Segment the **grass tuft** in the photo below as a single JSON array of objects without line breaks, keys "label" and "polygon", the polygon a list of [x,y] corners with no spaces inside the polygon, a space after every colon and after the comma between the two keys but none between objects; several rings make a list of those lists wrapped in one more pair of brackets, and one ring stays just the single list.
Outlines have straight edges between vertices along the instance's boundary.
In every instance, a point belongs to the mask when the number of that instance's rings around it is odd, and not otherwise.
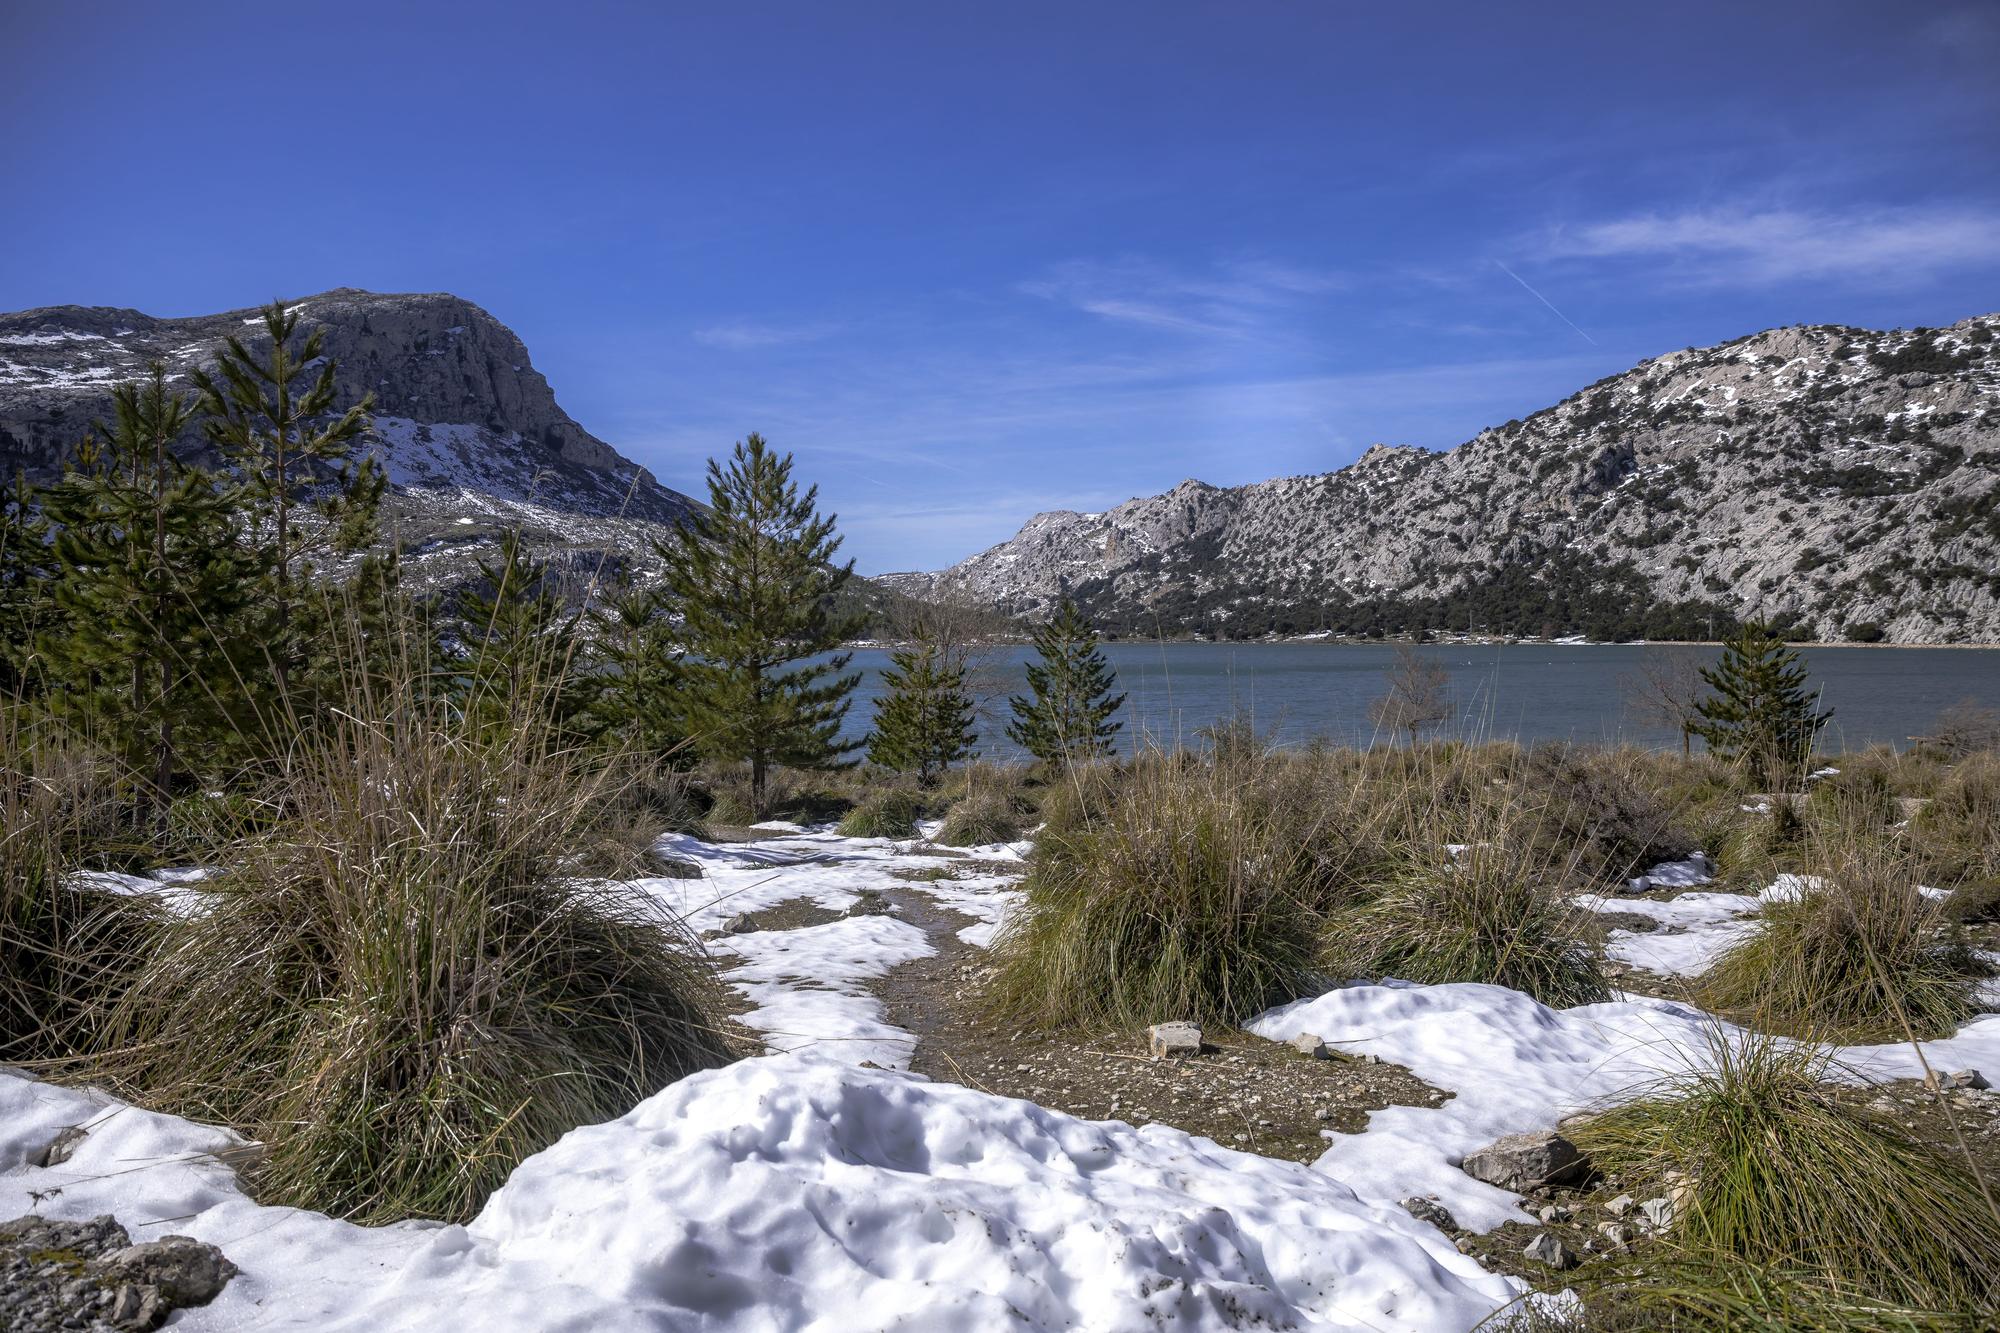
[{"label": "grass tuft", "polygon": [[1302,870],[1301,841],[1295,822],[1233,774],[1184,756],[1147,755],[1133,763],[1116,789],[1102,789],[1092,768],[1055,781],[1052,791],[1071,790],[1078,798],[1058,830],[1045,829],[1024,886],[1027,898],[996,942],[991,1001],[1010,1020],[1037,1027],[1150,1023],[1178,1019],[1239,1024],[1264,1008],[1304,992],[1313,982],[1323,910]]},{"label": "grass tuft", "polygon": [[1598,957],[1594,917],[1574,903],[1578,887],[1572,866],[1536,853],[1527,839],[1512,838],[1496,827],[1491,838],[1475,840],[1454,855],[1443,847],[1418,853],[1378,898],[1337,916],[1329,933],[1329,963],[1339,974],[1378,977],[1391,976],[1424,984],[1471,982],[1511,987],[1555,1008],[1605,1001],[1611,994]]},{"label": "grass tuft", "polygon": [[1972,986],[1983,971],[1960,940],[1942,905],[1918,891],[1909,858],[1880,842],[1847,837],[1815,856],[1807,886],[1797,899],[1767,904],[1762,928],[1721,955],[1697,983],[1697,998],[1708,1008],[1771,1031],[1797,1036],[1825,1036],[1851,1042],[1894,1040],[1909,1034],[1926,1039],[1950,1034],[1973,1015]]},{"label": "grass tuft", "polygon": [[1831,1088],[1825,1048],[1756,1034],[1716,1033],[1708,1062],[1668,1080],[1655,1094],[1571,1124],[1566,1131],[1600,1169],[1619,1176],[1636,1192],[1678,1193],[1666,1254],[1647,1259],[1648,1284],[1622,1293],[1670,1326],[1669,1313],[1699,1316],[1698,1327],[1929,1328],[1938,1313],[1987,1310],[2000,1282],[2000,1218],[1978,1179],[1961,1164],[1903,1134],[1898,1127]]},{"label": "grass tuft", "polygon": [[289,813],[282,830],[254,833],[232,850],[204,909],[164,928],[111,1014],[106,1074],[149,1104],[241,1127],[269,1146],[257,1183],[267,1199],[373,1222],[419,1216],[467,1219],[516,1163],[576,1126],[612,1118],[674,1079],[729,1058],[713,1022],[714,979],[700,945],[658,904],[623,883],[577,877],[576,859],[619,794],[604,770],[540,742],[527,723],[499,747],[477,741],[445,713],[406,703],[404,712],[365,723],[348,716],[290,759],[271,798]]},{"label": "grass tuft", "polygon": [[985,846],[1017,840],[1029,826],[1029,818],[1014,798],[1003,790],[989,788],[970,791],[947,810],[944,823],[935,840],[942,845],[957,847]]},{"label": "grass tuft", "polygon": [[841,820],[837,831],[843,836],[859,838],[907,839],[917,836],[917,820],[923,815],[923,800],[916,791],[900,788],[890,788],[868,796]]},{"label": "grass tuft", "polygon": [[145,859],[145,839],[134,829],[133,810],[113,761],[48,724],[33,723],[18,706],[0,710],[0,1061],[27,1063],[72,1058],[89,1046],[108,997],[116,993],[124,966],[153,927],[155,914],[145,899],[82,890],[69,881],[80,869],[123,869]]}]

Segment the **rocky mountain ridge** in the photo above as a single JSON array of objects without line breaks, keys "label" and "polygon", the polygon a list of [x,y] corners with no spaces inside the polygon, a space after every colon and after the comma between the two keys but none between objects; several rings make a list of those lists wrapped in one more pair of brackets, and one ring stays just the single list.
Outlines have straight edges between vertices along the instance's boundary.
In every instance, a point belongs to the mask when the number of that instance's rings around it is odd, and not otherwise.
[{"label": "rocky mountain ridge", "polygon": [[[647,566],[651,539],[693,511],[696,502],[662,484],[565,414],[519,338],[484,309],[450,294],[384,294],[340,288],[294,302],[302,328],[325,327],[325,354],[336,362],[340,403],[375,393],[374,427],[367,445],[390,475],[384,527],[403,545],[405,577],[415,587],[447,586],[468,576],[507,530],[519,528],[531,550],[554,565],[588,573],[603,565]],[[247,309],[191,318],[161,319],[126,309],[62,305],[0,315],[0,476],[49,477],[94,423],[110,416],[112,386],[142,376],[156,359],[167,366],[171,385],[191,392],[190,369],[213,365],[227,335],[261,339],[260,311]],[[180,446],[195,455],[206,447],[193,435]]]},{"label": "rocky mountain ridge", "polygon": [[2000,642],[2000,316],[1984,315],[1943,328],[1879,332],[1839,326],[1792,326],[1655,358],[1445,452],[1377,445],[1343,470],[1222,489],[1196,481],[1098,513],[1036,514],[1015,537],[941,572],[885,575],[876,581],[917,596],[953,589],[1017,614],[1040,616],[1062,595],[1074,596],[1107,632],[1121,635],[1379,633],[1424,629],[1625,638],[1711,637],[1735,618],[1766,617],[1815,636],[1917,643]]}]

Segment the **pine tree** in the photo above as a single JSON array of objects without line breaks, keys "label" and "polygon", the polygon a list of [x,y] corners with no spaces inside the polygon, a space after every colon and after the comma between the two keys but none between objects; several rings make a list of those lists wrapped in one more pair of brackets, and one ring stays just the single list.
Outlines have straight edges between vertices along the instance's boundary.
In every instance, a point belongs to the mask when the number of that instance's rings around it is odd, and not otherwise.
[{"label": "pine tree", "polygon": [[688,746],[684,712],[680,703],[683,652],[672,623],[665,614],[663,593],[659,588],[618,587],[588,615],[594,629],[590,663],[594,685],[590,706],[594,733],[612,744],[678,767],[692,763],[694,751]]},{"label": "pine tree", "polygon": [[765,817],[767,776],[773,764],[805,769],[841,767],[861,742],[842,742],[838,736],[858,675],[845,674],[852,654],[837,651],[860,623],[833,610],[832,599],[852,576],[852,563],[833,565],[839,545],[832,515],[818,515],[816,486],[801,494],[791,478],[792,458],[773,453],[760,435],[738,443],[726,467],[712,459],[708,467],[709,507],[658,546],[687,652],[681,688],[691,736],[708,755],[750,762],[753,811]]},{"label": "pine tree", "polygon": [[44,681],[35,666],[38,642],[57,630],[62,614],[51,593],[57,568],[48,526],[40,511],[40,496],[18,472],[10,489],[0,493],[0,700],[19,701],[38,694]]},{"label": "pine tree", "polygon": [[526,555],[518,531],[504,538],[498,562],[479,561],[480,584],[459,597],[456,624],[463,657],[461,676],[464,711],[481,731],[491,734],[506,733],[528,719],[538,719],[564,730],[576,730],[587,703],[586,686],[579,673],[579,614],[571,610],[545,571]]},{"label": "pine tree", "polygon": [[157,802],[171,797],[191,736],[210,742],[225,724],[239,673],[229,650],[251,570],[234,519],[234,488],[212,472],[183,463],[170,449],[192,421],[191,401],[168,392],[164,368],[156,363],[145,383],[119,385],[114,392],[115,421],[81,446],[63,479],[46,494],[45,510],[56,530],[54,594],[67,623],[43,639],[57,706],[89,717],[102,738],[115,741]]},{"label": "pine tree", "polygon": [[1762,784],[1772,784],[1805,759],[1832,712],[1817,712],[1817,699],[1807,689],[1807,674],[1799,654],[1766,624],[1749,623],[1725,646],[1717,666],[1700,670],[1702,678],[1716,692],[1695,705],[1700,718],[1691,727],[1721,759],[1748,765]]},{"label": "pine tree", "polygon": [[[278,301],[263,310],[262,325],[270,346],[254,353],[235,335],[228,336],[216,375],[195,371],[208,437],[241,472],[246,527],[261,562],[259,600],[267,623],[253,631],[281,703],[304,717],[311,703],[292,700],[290,689],[310,650],[300,606],[317,558],[359,551],[372,540],[386,476],[371,458],[354,464],[351,447],[368,431],[372,394],[336,414],[335,362],[323,357],[324,327],[313,328],[295,349],[299,312]],[[317,374],[305,379],[317,361]]]},{"label": "pine tree", "polygon": [[1064,597],[1054,617],[1035,632],[1032,642],[1040,660],[1026,667],[1030,696],[1009,699],[1014,717],[1006,734],[1040,761],[1052,762],[1094,758],[1111,753],[1111,739],[1123,724],[1109,719],[1125,701],[1125,694],[1110,695],[1116,678],[1098,645],[1097,634],[1072,600]]},{"label": "pine tree", "polygon": [[966,689],[964,667],[951,662],[937,643],[923,642],[891,652],[891,667],[882,673],[883,693],[878,698],[868,757],[872,763],[899,772],[915,772],[920,786],[931,787],[947,768],[971,755],[976,736],[973,730],[973,703]]}]

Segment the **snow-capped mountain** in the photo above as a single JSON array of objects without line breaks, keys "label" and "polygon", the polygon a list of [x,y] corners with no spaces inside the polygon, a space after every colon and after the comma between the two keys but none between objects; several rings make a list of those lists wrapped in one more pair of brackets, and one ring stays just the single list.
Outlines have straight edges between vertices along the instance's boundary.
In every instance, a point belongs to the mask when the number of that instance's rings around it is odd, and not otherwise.
[{"label": "snow-capped mountain", "polygon": [[876,581],[913,594],[954,587],[1015,613],[1038,614],[1067,592],[1113,634],[1256,634],[1483,627],[1505,632],[1693,636],[1722,614],[1788,620],[1825,638],[1857,637],[1916,643],[2000,641],[2000,316],[1986,315],[1943,328],[1877,332],[1837,326],[1782,327],[1714,347],[1664,354],[1445,452],[1377,445],[1346,469],[1221,490],[1194,480],[1098,514],[1040,513],[1011,539],[939,573],[886,575]]},{"label": "snow-capped mountain", "polygon": [[[606,561],[645,566],[652,538],[689,513],[695,502],[665,486],[567,416],[516,334],[479,307],[450,294],[382,294],[341,288],[297,301],[302,329],[325,327],[325,354],[336,361],[341,404],[375,394],[374,432],[366,446],[384,463],[392,485],[384,523],[403,545],[406,577],[416,586],[441,586],[464,578],[504,532],[517,527],[540,556],[586,573]],[[61,306],[0,315],[0,476],[49,476],[94,423],[109,416],[112,385],[144,375],[150,362],[164,361],[174,384],[191,392],[190,368],[213,364],[227,334],[261,337],[260,312],[252,308],[193,318],[158,319],[127,309]],[[198,452],[203,444],[192,436],[183,447]]]}]

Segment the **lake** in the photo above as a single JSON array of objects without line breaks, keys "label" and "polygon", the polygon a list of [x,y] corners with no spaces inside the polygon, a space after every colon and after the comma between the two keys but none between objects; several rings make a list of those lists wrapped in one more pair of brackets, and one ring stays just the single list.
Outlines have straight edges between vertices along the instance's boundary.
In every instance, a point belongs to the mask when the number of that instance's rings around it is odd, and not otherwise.
[{"label": "lake", "polygon": [[[1127,698],[1119,744],[1127,751],[1140,738],[1199,745],[1198,731],[1241,710],[1281,745],[1322,737],[1338,743],[1366,744],[1376,737],[1368,705],[1386,689],[1384,673],[1395,653],[1390,645],[1308,642],[1241,644],[1123,642],[1103,645]],[[1650,660],[1665,655],[1692,656],[1706,665],[1719,655],[1718,648],[1657,645],[1438,645],[1416,650],[1447,667],[1457,718],[1454,734],[1481,739],[1612,741],[1679,747],[1678,734],[1644,723],[1630,704],[1627,683]],[[1814,683],[1835,715],[1820,744],[1827,750],[1857,749],[1877,741],[1903,747],[1911,736],[1926,734],[1942,708],[1966,699],[2000,710],[2000,649],[1809,647],[1802,650]],[[1022,664],[1033,656],[1026,644],[995,649],[982,671],[981,693],[990,698],[980,720],[982,754],[999,759],[1017,755],[1003,734],[1007,694],[1026,690]],[[856,735],[868,730],[886,649],[857,649],[854,663],[865,675],[845,730]]]}]

